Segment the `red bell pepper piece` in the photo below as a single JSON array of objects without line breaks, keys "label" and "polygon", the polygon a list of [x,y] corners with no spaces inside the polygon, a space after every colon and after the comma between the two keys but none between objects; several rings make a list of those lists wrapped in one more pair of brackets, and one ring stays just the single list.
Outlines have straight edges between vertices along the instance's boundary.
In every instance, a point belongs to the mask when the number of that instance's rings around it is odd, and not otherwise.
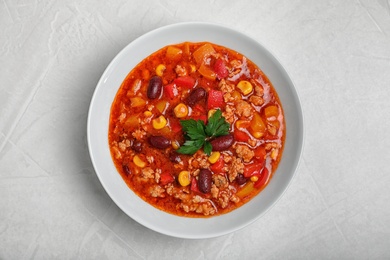
[{"label": "red bell pepper piece", "polygon": [[205,123],[203,124],[207,124],[207,116],[205,115],[199,115],[197,116],[192,116],[191,118],[197,121],[197,120],[201,120]]},{"label": "red bell pepper piece", "polygon": [[207,105],[207,107],[209,110],[215,108],[220,108],[222,107],[224,102],[223,97],[223,93],[224,92],[212,89],[208,92]]},{"label": "red bell pepper piece", "polygon": [[178,96],[179,92],[176,85],[173,83],[169,84],[164,86],[164,93],[168,98],[172,99],[177,96]]},{"label": "red bell pepper piece", "polygon": [[189,88],[193,88],[195,86],[196,80],[193,78],[189,76],[182,76],[177,78],[173,81],[177,86],[182,87]]},{"label": "red bell pepper piece", "polygon": [[247,142],[249,139],[249,135],[244,132],[239,130],[235,130],[234,133],[234,139],[237,141],[243,142]]},{"label": "red bell pepper piece", "polygon": [[263,187],[269,180],[270,175],[268,169],[265,167],[264,167],[261,173],[261,175],[259,179],[259,180],[254,183],[254,187],[258,189],[259,188]]},{"label": "red bell pepper piece", "polygon": [[182,127],[179,121],[179,120],[170,119],[169,123],[172,131],[175,133],[180,133],[178,132],[182,131]]},{"label": "red bell pepper piece", "polygon": [[264,147],[262,146],[258,146],[260,147],[255,148],[254,153],[255,157],[259,159],[263,159],[263,161],[266,155],[266,152]]},{"label": "red bell pepper piece", "polygon": [[163,185],[167,185],[165,184],[172,183],[174,181],[174,177],[168,172],[162,172],[160,176],[160,183]]},{"label": "red bell pepper piece", "polygon": [[191,188],[190,186],[191,191],[195,192],[200,193],[198,186],[198,182],[197,182],[196,178],[192,178],[191,181]]},{"label": "red bell pepper piece", "polygon": [[210,170],[215,173],[222,173],[224,172],[223,169],[225,165],[224,161],[222,156],[216,161],[218,162],[216,162],[210,166]]},{"label": "red bell pepper piece", "polygon": [[224,60],[220,59],[217,59],[214,65],[214,70],[218,78],[218,79],[222,79],[227,77],[229,74],[229,73],[226,67]]},{"label": "red bell pepper piece", "polygon": [[245,166],[243,176],[244,174],[244,177],[248,178],[254,175],[260,175],[264,167],[265,161],[264,159],[259,159],[257,160],[253,160],[255,161],[251,164]]}]

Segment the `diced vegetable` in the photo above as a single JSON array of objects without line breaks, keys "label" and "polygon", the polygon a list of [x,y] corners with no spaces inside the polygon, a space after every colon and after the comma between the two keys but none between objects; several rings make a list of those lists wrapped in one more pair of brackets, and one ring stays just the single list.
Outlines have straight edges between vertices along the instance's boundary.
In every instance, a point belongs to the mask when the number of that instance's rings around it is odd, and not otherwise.
[{"label": "diced vegetable", "polygon": [[216,151],[214,152],[212,152],[209,158],[208,157],[208,161],[212,164],[215,164],[218,160],[220,157],[220,152]]},{"label": "diced vegetable", "polygon": [[173,182],[174,181],[174,177],[168,172],[162,172],[160,176],[160,183],[163,185],[165,185]]},{"label": "diced vegetable", "polygon": [[249,81],[244,80],[240,81],[237,85],[237,88],[240,89],[240,90],[243,95],[247,95],[251,93],[253,89],[253,86],[252,85]]},{"label": "diced vegetable", "polygon": [[235,194],[239,197],[242,198],[243,198],[247,196],[252,192],[254,191],[254,183],[252,182],[247,182],[243,188]]},{"label": "diced vegetable", "polygon": [[244,174],[243,172],[244,177],[248,178],[254,175],[259,175],[263,166],[263,164],[259,164],[253,163],[249,165],[247,165],[244,169]]},{"label": "diced vegetable", "polygon": [[212,109],[208,111],[208,116],[207,117],[209,118],[218,110],[214,109]]},{"label": "diced vegetable", "polygon": [[164,88],[164,92],[165,96],[166,96],[171,99],[176,98],[174,97],[178,96],[179,92],[176,85],[173,83],[166,85],[162,88]]},{"label": "diced vegetable", "polygon": [[223,92],[218,90],[211,89],[208,94],[207,103],[207,107],[209,110],[215,108],[220,108],[222,107],[224,102],[223,97]]},{"label": "diced vegetable", "polygon": [[137,155],[136,154],[133,158],[133,163],[137,166],[141,168],[144,168],[146,166],[146,162],[145,162]]},{"label": "diced vegetable", "polygon": [[148,111],[144,111],[144,113],[143,113],[145,117],[150,117],[154,114],[152,112],[147,110]]},{"label": "diced vegetable", "polygon": [[178,180],[181,186],[186,187],[184,186],[188,186],[191,182],[190,177],[190,173],[187,171],[181,171],[178,176]]},{"label": "diced vegetable", "polygon": [[155,73],[156,71],[156,75],[161,77],[163,74],[166,68],[167,67],[163,64],[159,64],[156,68]]},{"label": "diced vegetable", "polygon": [[163,114],[166,110],[169,104],[168,103],[166,100],[162,100],[158,102],[157,102],[155,106],[159,112]]},{"label": "diced vegetable", "polygon": [[215,173],[222,173],[223,171],[223,169],[225,165],[224,161],[222,156],[220,156],[216,162],[210,166],[210,170]]},{"label": "diced vegetable", "polygon": [[198,182],[197,182],[196,178],[192,178],[191,181],[191,188],[190,186],[191,191],[198,193],[200,193],[198,186]]},{"label": "diced vegetable", "polygon": [[278,107],[274,105],[270,105],[270,106],[265,107],[264,112],[264,114],[267,119],[270,118],[275,117],[275,120],[278,115],[279,115],[279,111]]},{"label": "diced vegetable", "polygon": [[203,63],[202,63],[199,68],[198,71],[201,75],[210,80],[215,80],[216,78],[216,73],[208,66]]},{"label": "diced vegetable", "polygon": [[256,148],[255,148],[254,152],[254,156],[259,159],[264,159],[266,155],[266,151],[264,147],[265,146],[260,146]]},{"label": "diced vegetable", "polygon": [[171,129],[174,133],[178,133],[182,131],[182,127],[179,121],[172,118],[169,120],[169,124]]},{"label": "diced vegetable", "polygon": [[253,115],[249,129],[249,131],[252,135],[253,137],[257,138],[261,138],[264,134],[266,130],[266,127],[259,113],[255,112]]},{"label": "diced vegetable", "polygon": [[174,60],[180,59],[182,54],[182,50],[180,48],[172,46],[168,46],[167,49],[166,53],[166,57],[169,59]]},{"label": "diced vegetable", "polygon": [[217,59],[214,65],[214,70],[218,78],[218,79],[222,79],[226,78],[229,74],[229,73],[226,67],[225,62],[223,59]]},{"label": "diced vegetable", "polygon": [[189,88],[193,88],[195,85],[196,81],[193,77],[189,76],[182,76],[177,78],[173,81],[177,86],[182,87]]},{"label": "diced vegetable", "polygon": [[140,107],[145,106],[146,102],[143,98],[139,97],[134,97],[130,98],[131,107]]},{"label": "diced vegetable", "polygon": [[212,45],[208,43],[206,43],[193,52],[193,56],[195,60],[198,64],[200,64],[204,62],[205,58],[209,57],[211,54],[215,54],[216,52]]},{"label": "diced vegetable", "polygon": [[131,129],[133,129],[139,126],[139,115],[135,114],[133,114],[129,116],[126,120],[124,124],[126,128]]},{"label": "diced vegetable", "polygon": [[183,103],[179,103],[174,109],[174,113],[177,118],[183,118],[187,116],[188,114],[188,107]]},{"label": "diced vegetable", "polygon": [[248,120],[237,120],[235,124],[236,128],[239,129],[246,129],[250,126],[251,122]]},{"label": "diced vegetable", "polygon": [[269,180],[270,174],[267,168],[264,167],[261,173],[261,175],[258,181],[254,183],[254,188],[257,188],[258,189],[264,186]]},{"label": "diced vegetable", "polygon": [[234,132],[234,138],[236,141],[243,142],[247,142],[249,139],[249,135],[246,133],[242,131],[236,129]]},{"label": "diced vegetable", "polygon": [[153,128],[158,130],[164,128],[167,123],[167,122],[166,118],[162,115],[152,120],[152,124]]},{"label": "diced vegetable", "polygon": [[173,140],[175,141],[172,141],[171,146],[172,144],[172,148],[176,150],[180,148],[180,145],[178,141],[177,140]]}]

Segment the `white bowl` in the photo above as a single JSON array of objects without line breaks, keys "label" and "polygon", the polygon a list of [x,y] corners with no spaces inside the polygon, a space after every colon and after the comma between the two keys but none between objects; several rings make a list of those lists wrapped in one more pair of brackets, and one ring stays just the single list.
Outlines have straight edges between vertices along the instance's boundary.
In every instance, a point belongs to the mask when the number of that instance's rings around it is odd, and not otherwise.
[{"label": "white bowl", "polygon": [[[98,83],[91,101],[88,118],[87,131],[90,156],[97,175],[106,191],[115,203],[130,217],[141,224],[153,230],[170,236],[195,239],[215,237],[233,232],[250,224],[263,215],[282,195],[293,178],[301,155],[303,143],[303,120],[300,102],[293,84],[287,73],[274,56],[260,44],[242,33],[219,25],[204,23],[181,23],[163,27],[147,33],[127,45],[113,60],[106,69]],[[173,215],[157,209],[139,198],[126,184],[116,169],[111,158],[108,142],[108,129],[111,104],[122,82],[135,65],[154,52],[167,45],[184,42],[186,41],[195,42],[202,42],[207,41],[233,49],[245,55],[262,69],[272,83],[278,94],[284,109],[286,124],[286,137],[283,155],[277,170],[267,187],[252,200],[241,207],[229,213],[209,218],[188,218]]]}]

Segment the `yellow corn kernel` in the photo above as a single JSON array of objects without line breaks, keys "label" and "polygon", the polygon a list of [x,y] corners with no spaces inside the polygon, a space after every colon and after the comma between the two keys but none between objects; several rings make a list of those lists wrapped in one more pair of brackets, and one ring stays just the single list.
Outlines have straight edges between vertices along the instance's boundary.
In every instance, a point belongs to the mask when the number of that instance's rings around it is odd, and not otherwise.
[{"label": "yellow corn kernel", "polygon": [[167,122],[166,118],[163,115],[159,116],[159,117],[152,120],[152,124],[153,128],[158,130],[164,128],[166,126]]},{"label": "yellow corn kernel", "polygon": [[196,70],[196,66],[194,64],[190,64],[191,72],[192,73],[194,73]]},{"label": "yellow corn kernel", "polygon": [[258,179],[258,176],[251,176],[250,179],[253,183],[254,182],[258,181],[259,177]]},{"label": "yellow corn kernel", "polygon": [[216,109],[212,109],[208,111],[208,118],[210,118],[216,111]]},{"label": "yellow corn kernel", "polygon": [[216,163],[220,157],[220,152],[216,151],[214,152],[212,152],[208,159],[208,161],[212,164]]},{"label": "yellow corn kernel", "polygon": [[151,111],[145,111],[144,114],[145,117],[149,117],[153,115]]},{"label": "yellow corn kernel", "polygon": [[178,118],[183,118],[187,116],[188,114],[188,108],[185,104],[181,103],[179,103],[174,109],[175,116]]},{"label": "yellow corn kernel", "polygon": [[278,149],[272,149],[270,156],[273,160],[276,160],[278,155]]},{"label": "yellow corn kernel", "polygon": [[161,77],[163,74],[166,68],[167,67],[163,64],[159,64],[156,68],[155,73],[156,71],[156,75]]},{"label": "yellow corn kernel", "polygon": [[240,81],[237,85],[237,88],[240,89],[243,95],[247,95],[252,92],[253,88],[252,84],[249,81],[244,80]]},{"label": "yellow corn kernel", "polygon": [[178,141],[176,140],[171,143],[171,144],[174,150],[175,149],[176,150],[180,148],[180,145]]},{"label": "yellow corn kernel", "polygon": [[147,165],[146,164],[138,155],[135,155],[133,158],[133,163],[137,166],[141,168],[143,168]]},{"label": "yellow corn kernel", "polygon": [[180,185],[184,187],[189,185],[191,183],[190,178],[190,173],[187,171],[181,171],[178,176],[178,180],[180,184]]},{"label": "yellow corn kernel", "polygon": [[235,124],[236,128],[239,129],[245,129],[249,127],[250,125],[250,121],[244,120],[237,120]]}]

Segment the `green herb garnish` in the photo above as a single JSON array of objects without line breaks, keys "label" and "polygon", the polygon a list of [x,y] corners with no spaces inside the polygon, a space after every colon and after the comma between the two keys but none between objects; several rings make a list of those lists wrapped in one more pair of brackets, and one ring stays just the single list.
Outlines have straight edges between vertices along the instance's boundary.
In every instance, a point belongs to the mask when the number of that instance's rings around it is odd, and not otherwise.
[{"label": "green herb garnish", "polygon": [[179,120],[185,134],[185,142],[177,151],[178,153],[185,154],[193,154],[197,151],[203,147],[204,152],[208,155],[210,155],[212,150],[212,146],[210,140],[216,137],[223,136],[229,134],[229,130],[230,126],[225,120],[222,114],[221,110],[217,109],[214,113],[209,119],[206,126],[202,120],[197,120],[192,119],[186,120]]}]

